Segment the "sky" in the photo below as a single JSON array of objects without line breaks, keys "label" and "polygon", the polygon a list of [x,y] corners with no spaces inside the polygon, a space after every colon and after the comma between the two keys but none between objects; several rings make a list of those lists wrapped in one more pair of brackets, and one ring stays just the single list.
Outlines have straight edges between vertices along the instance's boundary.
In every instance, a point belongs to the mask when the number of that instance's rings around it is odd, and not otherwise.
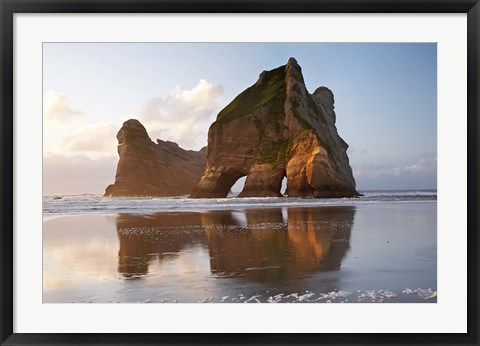
[{"label": "sky", "polygon": [[302,68],[307,89],[312,93],[318,86],[326,86],[334,92],[337,132],[349,144],[348,155],[358,190],[436,189],[437,181],[437,48],[435,43],[43,43],[43,187],[45,195],[62,194],[103,193],[107,185],[113,183],[118,160],[116,134],[124,121],[133,118],[141,120],[152,139],[176,141],[183,149],[199,150],[207,144],[208,129],[218,113],[240,93],[255,82],[262,71],[285,65],[290,57],[294,57]]}]

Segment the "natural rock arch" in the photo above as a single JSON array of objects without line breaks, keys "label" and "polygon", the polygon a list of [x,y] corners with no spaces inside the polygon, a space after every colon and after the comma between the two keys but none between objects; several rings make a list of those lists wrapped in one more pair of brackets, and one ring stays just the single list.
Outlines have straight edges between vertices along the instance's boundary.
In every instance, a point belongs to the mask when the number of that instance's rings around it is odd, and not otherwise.
[{"label": "natural rock arch", "polygon": [[294,58],[290,58],[287,65],[261,73],[257,82],[239,95],[219,113],[216,120],[208,130],[207,165],[192,197],[226,197],[233,184],[242,176],[247,176],[245,186],[239,197],[258,197],[281,196],[281,181],[286,175],[288,196],[297,197],[350,197],[359,195],[355,188],[355,183],[346,152],[348,146],[338,134],[335,125],[334,99],[331,91],[325,87],[318,88],[313,94],[309,94],[305,86],[301,69]]}]

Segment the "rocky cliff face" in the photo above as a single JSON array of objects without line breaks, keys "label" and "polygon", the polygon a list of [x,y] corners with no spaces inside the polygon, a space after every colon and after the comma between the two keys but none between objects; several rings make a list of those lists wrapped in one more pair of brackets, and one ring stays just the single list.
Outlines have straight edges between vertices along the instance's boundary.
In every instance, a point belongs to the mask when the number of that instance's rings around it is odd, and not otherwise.
[{"label": "rocky cliff face", "polygon": [[208,135],[207,166],[194,192],[191,197],[226,197],[233,184],[242,176],[247,176],[245,185],[240,197],[253,197],[281,196],[280,190],[283,178],[287,176],[287,195],[297,197],[352,197],[358,195],[346,152],[348,146],[338,134],[335,124],[334,99],[333,94],[327,87],[319,87],[312,95],[306,89],[301,69],[296,60],[290,57],[287,65],[261,73],[257,82],[239,95],[219,113],[215,122],[211,125]]},{"label": "rocky cliff face", "polygon": [[115,183],[106,187],[105,196],[169,196],[190,195],[199,181],[206,164],[206,147],[198,152],[180,148],[176,143],[158,140],[156,144],[150,139],[145,128],[138,120],[130,119],[124,123],[117,135],[119,160],[115,177]]}]

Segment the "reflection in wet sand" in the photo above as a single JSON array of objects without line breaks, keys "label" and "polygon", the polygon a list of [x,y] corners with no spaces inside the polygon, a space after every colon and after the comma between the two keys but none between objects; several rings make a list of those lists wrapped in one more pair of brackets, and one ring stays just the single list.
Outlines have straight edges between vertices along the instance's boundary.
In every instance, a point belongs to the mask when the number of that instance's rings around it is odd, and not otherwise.
[{"label": "reflection in wet sand", "polygon": [[436,303],[436,273],[437,267],[436,244],[436,203],[432,202],[407,203],[335,207],[302,208],[292,206],[279,209],[236,209],[228,211],[166,212],[153,215],[114,214],[65,215],[44,221],[43,236],[43,303],[89,302],[100,303],[223,302],[228,303],[259,302],[367,302]]},{"label": "reflection in wet sand", "polygon": [[320,270],[322,271],[339,269],[343,258],[349,249],[350,236],[354,219],[355,210],[348,208],[324,208],[320,209],[289,209],[288,214],[289,221],[288,226],[288,237],[295,250],[295,265],[303,270]]},{"label": "reflection in wet sand", "polygon": [[199,232],[200,216],[198,213],[162,213],[152,216],[148,216],[125,214],[121,214],[117,217],[116,222],[117,232],[119,241],[118,264],[118,272],[126,279],[133,279],[140,278],[148,274],[149,265],[156,260],[160,260],[172,254],[177,253],[187,246],[205,242],[203,232]]},{"label": "reflection in wet sand", "polygon": [[268,281],[286,278],[287,261],[290,256],[286,225],[283,219],[281,209],[270,209],[261,211],[247,210],[244,215],[245,222],[238,221],[229,213],[222,215],[216,212],[207,213],[202,215],[202,221],[207,236],[211,271],[218,275],[227,277],[236,276],[244,276],[257,281]]},{"label": "reflection in wet sand", "polygon": [[118,255],[118,271],[124,279],[140,278],[148,274],[149,267],[153,261],[160,261],[188,247],[199,245],[208,250],[210,261],[210,271],[218,277],[245,277],[252,281],[265,282],[278,282],[297,278],[307,275],[311,272],[327,271],[339,269],[342,261],[349,248],[349,241],[355,213],[354,207],[326,207],[322,208],[282,208],[239,211],[217,211],[198,213],[161,213],[150,216],[144,216],[123,214],[117,217],[116,224],[120,247]]}]

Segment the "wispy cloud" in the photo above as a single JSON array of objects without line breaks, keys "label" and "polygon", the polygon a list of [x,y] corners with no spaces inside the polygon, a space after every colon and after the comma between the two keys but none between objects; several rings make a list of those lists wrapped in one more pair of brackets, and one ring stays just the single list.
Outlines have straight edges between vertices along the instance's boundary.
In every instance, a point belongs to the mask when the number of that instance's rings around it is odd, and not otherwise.
[{"label": "wispy cloud", "polygon": [[436,188],[437,182],[437,161],[435,157],[430,156],[421,158],[414,162],[404,165],[396,165],[392,164],[388,165],[356,164],[352,164],[352,169],[359,189],[425,189]]},{"label": "wispy cloud", "polygon": [[72,108],[68,99],[65,95],[53,90],[49,90],[44,96],[43,107],[43,111],[44,123],[46,127],[58,127],[71,124],[76,122],[87,117],[87,114],[82,111]]},{"label": "wispy cloud", "polygon": [[365,149],[358,149],[350,147],[347,150],[348,155],[353,155],[351,154],[358,155],[363,155],[368,153],[369,152]]},{"label": "wispy cloud", "polygon": [[[93,158],[105,156],[116,156],[116,150],[117,144],[116,135],[125,120],[129,118],[137,118],[142,122],[153,141],[159,139],[177,142],[182,148],[198,150],[207,144],[207,134],[210,124],[214,121],[219,102],[223,96],[223,86],[213,84],[205,80],[200,80],[196,86],[190,90],[184,90],[177,86],[168,95],[149,99],[142,105],[138,107],[134,113],[124,117],[116,122],[107,122],[94,124],[64,133],[47,153],[58,155],[70,156],[77,155],[83,155]],[[70,109],[66,97],[57,93],[51,93],[50,100],[56,99],[57,109]]]},{"label": "wispy cloud", "polygon": [[93,158],[111,155],[115,155],[117,144],[116,135],[119,129],[119,125],[110,121],[109,123],[102,123],[81,128],[61,138],[53,150],[53,153],[67,156],[78,155],[86,155]]}]

